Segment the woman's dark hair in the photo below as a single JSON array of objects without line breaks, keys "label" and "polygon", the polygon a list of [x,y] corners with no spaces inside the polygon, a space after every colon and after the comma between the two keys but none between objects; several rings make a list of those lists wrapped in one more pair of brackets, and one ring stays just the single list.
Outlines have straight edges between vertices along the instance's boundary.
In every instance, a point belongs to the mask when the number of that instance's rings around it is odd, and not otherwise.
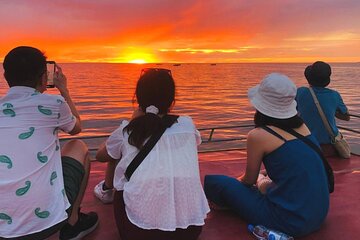
[{"label": "woman's dark hair", "polygon": [[7,82],[10,87],[17,86],[25,86],[35,88],[41,83],[41,79],[42,75],[46,72],[46,56],[39,50],[35,48],[26,46],[21,46],[13,49],[8,53],[4,59],[3,65],[4,69],[4,75]]},{"label": "woman's dark hair", "polygon": [[265,115],[258,111],[255,112],[254,119],[255,127],[260,127],[268,125],[283,128],[293,129],[294,128],[298,128],[304,123],[301,117],[297,115],[294,116],[290,118],[284,119],[279,119],[270,117]]},{"label": "woman's dark hair", "polygon": [[[140,108],[145,114],[142,116],[132,119],[128,125],[124,129],[129,135],[129,143],[139,149],[142,147],[146,139],[155,133],[159,131],[162,125],[161,117],[159,115],[166,115],[169,111],[175,100],[175,83],[170,71],[165,69],[148,69],[142,72],[143,73],[137,83],[135,95]],[[152,105],[159,109],[158,115],[152,113],[146,113],[146,108]]]}]

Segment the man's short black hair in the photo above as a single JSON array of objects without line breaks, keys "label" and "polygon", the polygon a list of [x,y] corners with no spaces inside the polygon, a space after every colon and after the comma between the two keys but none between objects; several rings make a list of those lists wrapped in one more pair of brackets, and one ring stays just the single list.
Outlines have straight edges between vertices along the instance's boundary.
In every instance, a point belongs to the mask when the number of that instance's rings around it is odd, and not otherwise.
[{"label": "man's short black hair", "polygon": [[36,88],[41,81],[41,77],[46,71],[46,57],[43,52],[35,48],[26,46],[20,46],[13,49],[8,53],[4,59],[3,65],[4,71],[4,76],[10,87],[17,86],[26,86]]}]

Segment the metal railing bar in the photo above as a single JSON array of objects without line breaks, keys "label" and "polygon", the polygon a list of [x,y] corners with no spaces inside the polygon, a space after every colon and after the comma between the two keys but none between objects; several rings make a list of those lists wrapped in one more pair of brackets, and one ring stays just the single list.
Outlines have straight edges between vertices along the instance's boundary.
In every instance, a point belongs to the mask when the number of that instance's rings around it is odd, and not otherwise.
[{"label": "metal railing bar", "polygon": [[238,125],[224,126],[212,127],[204,128],[200,128],[197,130],[202,131],[217,129],[225,129],[240,128],[254,127],[254,124],[248,124],[244,125]]},{"label": "metal railing bar", "polygon": [[348,114],[353,117],[360,118],[360,115],[356,114]]},{"label": "metal railing bar", "polygon": [[345,130],[356,133],[360,134],[360,131],[345,127],[341,126],[338,126],[339,129]]},{"label": "metal railing bar", "polygon": [[228,138],[224,139],[220,139],[210,140],[211,141],[207,140],[202,141],[202,143],[211,143],[222,142],[233,141],[237,141],[246,140],[246,138]]},{"label": "metal railing bar", "polygon": [[110,134],[103,134],[103,135],[87,136],[78,136],[62,137],[61,136],[60,141],[63,141],[75,139],[90,139],[105,138],[110,136]]},{"label": "metal railing bar", "polygon": [[211,129],[211,131],[207,141],[208,141],[208,142],[212,140],[213,132],[214,134],[215,129]]},{"label": "metal railing bar", "polygon": [[244,150],[247,148],[243,147],[238,147],[240,148],[223,148],[219,149],[203,150],[199,150],[198,153],[205,153],[220,152],[231,151],[240,150]]},{"label": "metal railing bar", "polygon": [[[225,129],[244,128],[249,127],[253,127],[254,125],[252,124],[250,125],[239,125],[227,126],[223,126],[204,128],[200,128],[197,130],[202,131],[211,131],[208,139],[211,140],[215,130]],[[110,134],[100,134],[102,135],[88,136],[75,136],[63,137],[59,139],[62,141],[63,141],[75,139],[90,139],[105,138],[110,136]]]},{"label": "metal railing bar", "polygon": [[[211,149],[199,150],[198,153],[207,153],[216,152],[231,151],[240,150],[244,150],[247,148],[243,147],[236,147],[232,148],[227,148]],[[98,150],[98,148],[89,148],[90,153],[91,152],[94,152]]]},{"label": "metal railing bar", "polygon": [[[203,140],[203,143],[216,142],[237,141],[245,140],[247,138],[243,137],[237,138],[217,139],[213,140],[213,135],[214,137],[215,130],[229,129],[242,128],[248,127],[252,127],[255,125],[235,125],[233,126],[223,126],[219,127],[203,128],[199,129],[199,131],[209,131],[210,129],[209,137],[207,137],[207,140]],[[106,138],[110,136],[110,134],[100,134],[102,135],[88,136],[78,136],[62,137],[61,136],[60,141],[65,141],[75,139],[93,139]],[[355,133],[360,134],[360,131],[346,127],[340,126],[338,126],[338,128],[344,130]],[[203,138],[206,139],[206,137]]]}]

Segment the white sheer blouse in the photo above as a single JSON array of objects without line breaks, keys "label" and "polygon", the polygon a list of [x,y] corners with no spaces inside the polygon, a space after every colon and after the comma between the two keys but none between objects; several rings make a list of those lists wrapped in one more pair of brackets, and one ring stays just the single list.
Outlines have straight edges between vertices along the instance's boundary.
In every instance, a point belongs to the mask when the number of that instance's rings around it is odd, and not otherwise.
[{"label": "white sheer blouse", "polygon": [[121,159],[115,170],[114,187],[118,190],[124,190],[124,199],[126,207],[126,212],[130,221],[137,226],[144,229],[158,229],[168,231],[173,231],[177,228],[186,228],[191,225],[204,225],[204,220],[209,210],[208,204],[200,181],[197,150],[197,146],[201,143],[200,133],[196,129],[190,117],[185,116],[181,116],[175,124],[170,128],[168,128],[149,154],[133,174],[129,182],[125,179],[124,174],[127,167],[139,151],[136,148],[128,143],[128,134],[122,131],[129,122],[123,121],[118,129],[113,132],[106,143],[107,152],[114,159]]}]

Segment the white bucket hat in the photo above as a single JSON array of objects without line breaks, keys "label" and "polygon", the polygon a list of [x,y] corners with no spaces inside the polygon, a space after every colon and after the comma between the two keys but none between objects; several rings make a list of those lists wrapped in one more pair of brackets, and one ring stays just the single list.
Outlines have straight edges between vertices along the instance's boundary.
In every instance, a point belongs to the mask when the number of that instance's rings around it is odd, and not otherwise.
[{"label": "white bucket hat", "polygon": [[260,84],[248,90],[248,96],[252,104],[258,111],[267,116],[279,119],[285,119],[290,118],[298,114],[296,108],[297,104],[295,100],[297,89],[294,83],[286,76],[282,74],[276,73],[271,73],[264,78]]}]

